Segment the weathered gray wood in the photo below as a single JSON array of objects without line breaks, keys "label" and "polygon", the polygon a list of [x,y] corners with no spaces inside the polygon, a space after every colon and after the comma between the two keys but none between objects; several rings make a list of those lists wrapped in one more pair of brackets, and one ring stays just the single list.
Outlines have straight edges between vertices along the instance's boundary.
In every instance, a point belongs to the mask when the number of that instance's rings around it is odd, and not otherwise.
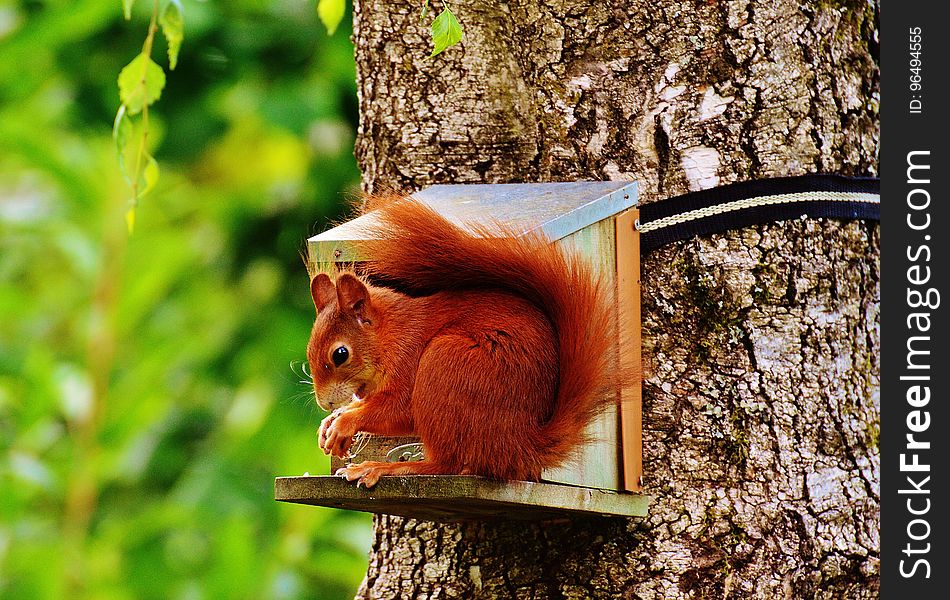
[{"label": "weathered gray wood", "polygon": [[414,436],[389,436],[367,435],[362,433],[357,435],[353,444],[349,450],[350,458],[345,460],[337,457],[330,457],[330,475],[335,474],[338,469],[352,462],[377,461],[392,462],[389,453],[395,448],[404,446],[408,444],[420,444],[419,438]]},{"label": "weathered gray wood", "polygon": [[[558,241],[635,205],[637,201],[637,183],[629,181],[578,181],[539,184],[435,185],[415,193],[413,197],[427,204],[452,223],[464,227],[475,225],[489,226],[499,222],[515,232],[525,233],[539,231],[551,241]],[[377,223],[376,215],[370,212],[309,238],[308,245],[312,262],[351,262],[361,260],[353,243],[364,239]]]},{"label": "weathered gray wood", "polygon": [[280,477],[275,480],[275,499],[280,501],[403,516],[432,521],[449,522],[490,519],[519,520],[541,520],[563,518],[568,515],[585,516],[613,516],[636,517],[646,515],[650,497],[638,494],[628,494],[566,485],[517,481],[503,482],[479,477],[459,476],[412,476],[384,477],[371,489],[360,487],[339,477],[323,476]]},{"label": "weathered gray wood", "polygon": [[[588,426],[586,431],[589,441],[584,447],[578,449],[574,457],[557,468],[545,470],[541,475],[544,481],[572,484],[612,490],[622,489],[621,441],[618,404],[601,412]],[[615,218],[611,217],[583,228],[560,240],[559,244],[566,250],[587,258],[608,284],[612,291],[616,286]]]}]

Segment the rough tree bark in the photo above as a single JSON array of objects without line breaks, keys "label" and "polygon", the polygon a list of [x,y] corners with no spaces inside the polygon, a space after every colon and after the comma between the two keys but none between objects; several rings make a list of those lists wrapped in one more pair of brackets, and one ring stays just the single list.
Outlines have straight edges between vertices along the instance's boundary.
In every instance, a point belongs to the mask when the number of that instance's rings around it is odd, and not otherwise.
[{"label": "rough tree bark", "polygon": [[[879,230],[875,223],[796,219],[687,241],[648,254],[643,264],[645,349],[644,424],[646,491],[656,497],[649,518],[637,520],[590,519],[558,523],[441,525],[392,517],[377,517],[368,574],[359,598],[461,597],[472,598],[853,598],[876,597],[879,583],[879,271]],[[357,0],[354,11],[361,117],[357,153],[367,190],[383,186],[415,190],[431,183],[629,179],[639,181],[642,203],[735,181],[817,172],[857,175],[876,174],[878,150],[877,4],[865,2],[721,2],[668,0],[599,2],[480,1],[451,4],[466,30],[462,46],[429,60],[427,32],[419,20],[420,2]]]}]

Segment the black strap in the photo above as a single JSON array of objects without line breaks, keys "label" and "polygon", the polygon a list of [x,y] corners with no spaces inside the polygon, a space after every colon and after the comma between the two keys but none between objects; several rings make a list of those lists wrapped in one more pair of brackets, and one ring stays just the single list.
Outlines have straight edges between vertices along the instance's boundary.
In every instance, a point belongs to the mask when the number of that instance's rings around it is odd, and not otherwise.
[{"label": "black strap", "polygon": [[825,217],[845,219],[880,220],[880,183],[878,178],[853,178],[836,175],[808,175],[741,182],[682,195],[640,206],[639,222],[641,252],[647,252],[667,244],[692,237],[782,220]]}]

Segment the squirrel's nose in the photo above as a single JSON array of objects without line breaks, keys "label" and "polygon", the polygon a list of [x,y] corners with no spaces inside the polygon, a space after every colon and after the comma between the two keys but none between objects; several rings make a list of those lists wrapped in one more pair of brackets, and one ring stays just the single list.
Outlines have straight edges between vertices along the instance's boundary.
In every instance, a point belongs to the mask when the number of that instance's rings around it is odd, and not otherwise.
[{"label": "squirrel's nose", "polygon": [[315,385],[314,388],[314,394],[315,400],[317,404],[321,409],[329,411],[333,409],[332,403],[328,401],[326,395],[321,395],[317,390]]}]

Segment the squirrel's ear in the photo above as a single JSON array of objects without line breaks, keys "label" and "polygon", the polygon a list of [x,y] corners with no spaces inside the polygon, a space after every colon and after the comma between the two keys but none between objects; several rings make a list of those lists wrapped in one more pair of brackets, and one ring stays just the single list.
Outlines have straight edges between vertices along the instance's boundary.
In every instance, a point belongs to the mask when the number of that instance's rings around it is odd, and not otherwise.
[{"label": "squirrel's ear", "polygon": [[369,324],[368,311],[370,302],[368,288],[356,277],[350,273],[343,273],[337,278],[336,289],[339,305],[341,309],[354,315],[360,323]]},{"label": "squirrel's ear", "polygon": [[333,284],[328,275],[321,273],[311,280],[311,293],[317,312],[323,311],[336,296],[336,291]]}]

